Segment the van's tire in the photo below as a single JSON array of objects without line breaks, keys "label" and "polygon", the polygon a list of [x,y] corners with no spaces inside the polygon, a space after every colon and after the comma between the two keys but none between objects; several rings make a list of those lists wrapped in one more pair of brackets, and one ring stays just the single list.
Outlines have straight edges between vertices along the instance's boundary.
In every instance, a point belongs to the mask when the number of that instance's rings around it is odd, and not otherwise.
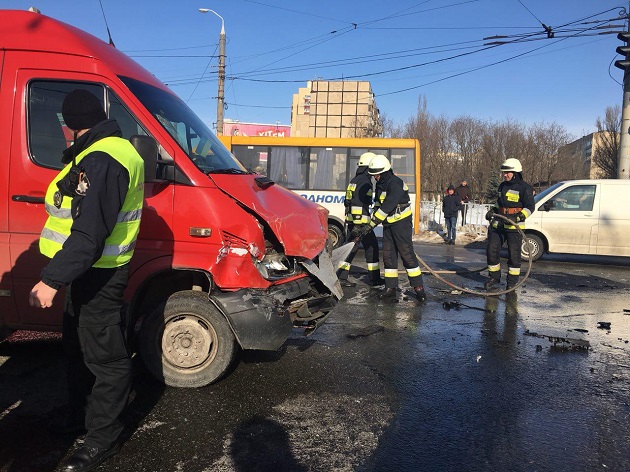
[{"label": "van's tire", "polygon": [[328,239],[331,244],[333,249],[335,249],[342,245],[345,241],[345,237],[343,231],[340,227],[333,223],[329,222],[328,229]]},{"label": "van's tire", "polygon": [[139,350],[144,363],[152,375],[167,385],[177,387],[202,387],[218,380],[228,369],[238,350],[234,335],[225,317],[208,299],[207,293],[196,291],[182,291],[173,295],[147,319],[143,321],[140,331]]},{"label": "van's tire", "polygon": [[529,254],[527,250],[527,240],[529,240],[531,255],[532,261],[536,261],[540,259],[544,253],[545,249],[544,243],[540,237],[534,234],[525,234],[527,239],[523,238],[522,246],[521,251],[521,257],[525,260],[529,260]]}]

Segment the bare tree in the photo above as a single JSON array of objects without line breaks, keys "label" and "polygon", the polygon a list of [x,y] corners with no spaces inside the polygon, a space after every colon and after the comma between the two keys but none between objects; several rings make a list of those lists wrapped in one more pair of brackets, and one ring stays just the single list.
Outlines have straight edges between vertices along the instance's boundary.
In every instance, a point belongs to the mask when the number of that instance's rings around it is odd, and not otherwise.
[{"label": "bare tree", "polygon": [[[525,178],[529,183],[538,184],[537,189],[562,179],[579,178],[583,160],[559,152],[571,138],[564,127],[555,123],[538,123],[526,126],[514,120],[508,119],[498,122],[486,121],[466,115],[451,119],[444,116],[436,117],[429,112],[426,97],[419,95],[417,113],[399,127],[390,124],[382,127],[390,136],[413,138],[420,140],[421,156],[421,199],[439,199],[449,184],[457,184],[464,178],[470,183],[474,199],[485,200],[500,180],[499,166],[506,158],[518,158],[523,165]],[[388,123],[386,116],[381,123]]]},{"label": "bare tree", "polygon": [[482,149],[483,139],[486,129],[486,124],[479,119],[468,116],[463,116],[453,120],[449,129],[453,143],[453,149],[455,157],[449,176],[451,182],[458,183],[465,179],[474,193],[473,200],[480,197],[477,195],[484,184],[486,170],[483,165],[483,154]]},{"label": "bare tree", "polygon": [[593,151],[592,158],[593,162],[597,167],[597,177],[604,178],[617,178],[618,174],[620,137],[621,123],[621,107],[618,105],[606,108],[604,119],[598,117],[596,121],[597,131],[593,137],[592,147]]},{"label": "bare tree", "polygon": [[401,125],[396,125],[392,119],[386,113],[381,113],[379,119],[380,123],[380,127],[382,131],[382,137],[387,138],[392,138],[401,137],[403,132]]},{"label": "bare tree", "polygon": [[574,166],[569,162],[559,153],[559,149],[568,143],[570,139],[568,133],[564,127],[555,123],[548,124],[542,123],[536,123],[529,127],[527,135],[527,151],[525,155],[523,164],[524,168],[528,170],[528,174],[531,184],[542,183],[549,184],[564,179],[577,178],[574,174]]}]

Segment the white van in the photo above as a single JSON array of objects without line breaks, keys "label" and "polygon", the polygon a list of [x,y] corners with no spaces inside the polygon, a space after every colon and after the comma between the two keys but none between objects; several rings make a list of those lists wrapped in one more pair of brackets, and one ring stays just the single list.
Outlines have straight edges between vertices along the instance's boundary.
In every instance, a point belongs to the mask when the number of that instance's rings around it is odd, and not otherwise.
[{"label": "white van", "polygon": [[[630,200],[630,180],[576,180],[557,183],[535,196],[536,209],[526,221],[525,232],[530,244],[531,257],[535,262],[546,252],[622,256],[630,256],[630,212],[627,207]],[[526,244],[524,239],[522,249],[523,259],[528,260]]]}]

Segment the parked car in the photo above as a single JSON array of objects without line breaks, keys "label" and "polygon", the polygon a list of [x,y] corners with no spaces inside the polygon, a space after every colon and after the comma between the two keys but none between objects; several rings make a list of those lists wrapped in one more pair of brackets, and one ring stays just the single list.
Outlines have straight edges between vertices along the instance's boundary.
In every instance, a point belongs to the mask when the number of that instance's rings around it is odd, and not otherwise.
[{"label": "parked car", "polygon": [[600,180],[574,180],[557,183],[535,196],[536,210],[525,222],[525,232],[527,239],[523,241],[522,256],[527,260],[530,256],[526,247],[528,242],[532,260],[538,260],[545,252],[556,253],[589,254],[619,256],[630,256],[630,213],[626,206],[630,199],[630,180],[602,179]]}]

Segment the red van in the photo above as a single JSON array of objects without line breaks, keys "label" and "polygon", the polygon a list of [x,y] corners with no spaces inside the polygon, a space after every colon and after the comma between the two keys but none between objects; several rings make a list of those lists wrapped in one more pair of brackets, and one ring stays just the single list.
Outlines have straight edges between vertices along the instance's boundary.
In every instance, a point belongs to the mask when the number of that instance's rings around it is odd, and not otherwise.
[{"label": "red van", "polygon": [[61,104],[67,93],[78,88],[88,89],[101,99],[110,119],[115,117],[124,133],[145,158],[145,197],[141,229],[132,263],[127,297],[129,326],[134,327],[136,346],[151,373],[170,386],[194,387],[209,384],[224,374],[239,349],[277,350],[295,327],[310,333],[321,323],[342,295],[327,247],[327,211],[261,176],[248,172],[185,103],[147,71],[113,46],[71,26],[34,12],[4,10],[0,12],[0,327],[5,333],[14,330],[61,330],[63,293],[51,311],[29,307],[28,295],[47,260],[38,251],[38,238],[46,218],[43,199],[48,184],[62,167],[61,155],[71,139],[61,117]]}]

